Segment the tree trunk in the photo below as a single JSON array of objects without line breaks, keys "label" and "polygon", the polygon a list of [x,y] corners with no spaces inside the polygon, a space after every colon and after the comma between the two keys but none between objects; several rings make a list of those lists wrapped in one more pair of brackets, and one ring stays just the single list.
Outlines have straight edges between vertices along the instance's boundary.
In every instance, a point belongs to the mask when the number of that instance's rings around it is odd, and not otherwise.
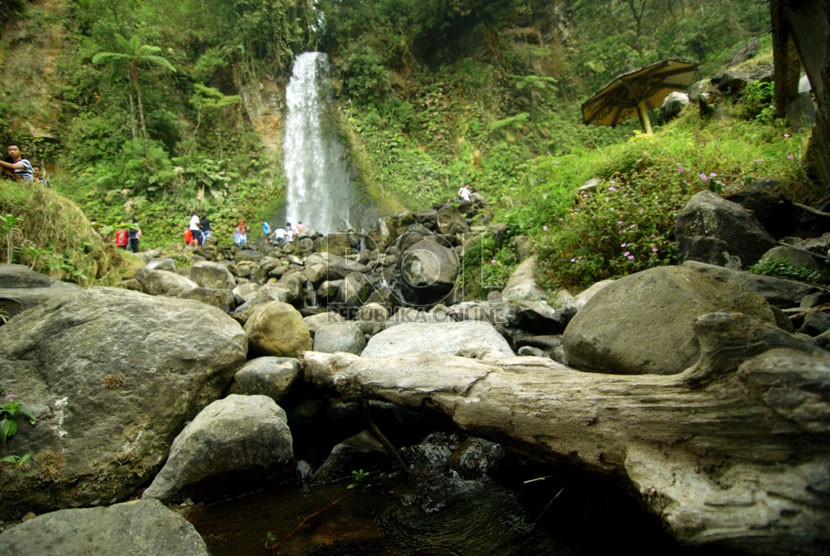
[{"label": "tree trunk", "polygon": [[132,83],[136,92],[139,117],[140,126],[142,137],[146,142],[147,139],[147,134],[143,110],[142,94],[138,77],[138,73],[137,64],[132,64],[129,71]]},{"label": "tree trunk", "polygon": [[826,352],[769,325],[736,314],[716,313],[702,317],[694,325],[702,353],[697,365],[680,374],[627,376],[578,372],[547,359],[519,357],[485,361],[430,354],[373,359],[346,354],[304,353],[303,366],[306,381],[332,389],[347,399],[379,399],[412,408],[428,409],[448,414],[459,427],[545,461],[568,461],[596,471],[619,473],[628,477],[650,507],[682,544],[724,546],[754,554],[826,554],[830,543],[830,358]]}]

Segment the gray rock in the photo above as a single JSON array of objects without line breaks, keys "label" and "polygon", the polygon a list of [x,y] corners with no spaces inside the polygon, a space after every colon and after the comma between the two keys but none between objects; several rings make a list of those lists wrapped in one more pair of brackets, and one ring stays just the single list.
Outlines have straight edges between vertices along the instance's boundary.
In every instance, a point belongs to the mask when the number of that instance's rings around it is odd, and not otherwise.
[{"label": "gray rock", "polygon": [[200,287],[187,291],[178,296],[184,299],[189,299],[201,302],[218,308],[225,312],[231,312],[235,305],[235,298],[231,290],[225,289],[214,289]]},{"label": "gray rock", "polygon": [[491,324],[479,321],[465,321],[432,324],[422,323],[404,323],[388,328],[372,337],[363,351],[361,356],[373,358],[420,353],[438,353],[477,357],[489,354],[514,355],[508,343]]},{"label": "gray rock", "polygon": [[342,352],[360,354],[367,344],[363,333],[358,323],[350,322],[332,324],[321,328],[314,335],[313,350],[327,353]]},{"label": "gray rock", "polygon": [[400,266],[401,294],[407,302],[416,305],[425,305],[437,303],[449,294],[454,287],[459,268],[458,257],[454,249],[434,236],[429,236],[405,249],[401,256]]},{"label": "gray rock", "polygon": [[511,325],[535,334],[561,334],[570,320],[577,311],[573,308],[559,309],[549,306],[545,300],[539,301],[521,301],[511,305]]},{"label": "gray rock", "polygon": [[[483,321],[495,325],[506,325],[510,318],[509,307],[507,304],[499,302],[494,303],[486,302],[464,302],[453,305],[447,309],[447,315],[451,317],[451,320],[460,321]],[[450,319],[443,319],[436,322],[449,322]]]},{"label": "gray rock", "polygon": [[660,106],[658,116],[658,121],[664,123],[676,118],[690,103],[689,95],[683,92],[677,91],[673,91],[664,99]]},{"label": "gray rock", "polygon": [[299,360],[292,358],[266,356],[249,360],[234,376],[234,380],[231,386],[230,393],[244,395],[263,395],[268,396],[279,403],[285,396],[297,379],[300,372]]},{"label": "gray rock", "polygon": [[247,339],[240,325],[220,310],[193,301],[147,295],[114,288],[97,288],[83,291],[72,299],[47,303],[23,313],[0,328],[0,382],[8,393],[14,393],[39,420],[34,427],[23,421],[14,442],[34,454],[26,473],[14,472],[10,466],[1,466],[0,519],[35,508],[39,511],[79,505],[95,505],[124,499],[149,480],[162,464],[171,441],[189,419],[224,391],[247,356]]},{"label": "gray rock", "polygon": [[80,286],[52,279],[42,274],[34,272],[24,265],[8,264],[0,264],[0,309],[10,318],[25,310],[49,301],[71,298],[84,290]]},{"label": "gray rock", "polygon": [[178,296],[190,290],[197,288],[198,284],[189,279],[174,272],[163,270],[153,270],[139,269],[134,276],[137,281],[141,284],[143,292],[150,295],[161,296]]},{"label": "gray rock", "polygon": [[232,290],[235,286],[235,279],[228,269],[226,265],[216,262],[204,261],[195,263],[190,270],[190,278],[200,286],[204,288]]},{"label": "gray rock", "polygon": [[163,270],[171,272],[176,272],[177,268],[174,259],[169,257],[164,258],[152,259],[145,264],[145,269],[149,271],[159,270]]},{"label": "gray rock", "polygon": [[367,303],[360,307],[357,317],[359,325],[363,333],[371,335],[375,334],[382,330],[389,318],[389,310],[383,305],[379,303]]},{"label": "gray rock", "polygon": [[823,311],[810,311],[805,315],[799,331],[810,336],[818,336],[830,330],[830,313]]},{"label": "gray rock", "polygon": [[734,283],[743,289],[761,294],[772,305],[784,309],[794,307],[798,307],[805,296],[821,292],[820,288],[799,282],[762,275],[752,273],[694,261],[683,262],[683,267],[689,268],[718,280]]},{"label": "gray rock", "polygon": [[338,313],[331,311],[327,312],[304,317],[304,321],[312,337],[314,337],[320,328],[336,323],[345,322],[345,319]]},{"label": "gray rock", "polygon": [[548,293],[538,285],[533,274],[537,259],[534,255],[524,261],[514,270],[502,292],[503,299],[507,301],[535,301],[545,299]]},{"label": "gray rock", "polygon": [[761,261],[780,259],[784,260],[794,266],[802,267],[813,270],[819,269],[820,265],[814,256],[808,252],[790,246],[780,245],[769,250],[762,255]]},{"label": "gray rock", "polygon": [[767,233],[755,218],[739,205],[725,200],[710,191],[703,191],[696,194],[683,209],[677,219],[675,231],[679,261],[694,260],[734,268],[748,267],[756,263],[765,252],[777,245],[775,239]]},{"label": "gray rock", "polygon": [[518,355],[521,356],[546,357],[547,355],[545,351],[536,347],[525,345],[527,346],[521,346],[518,350]]},{"label": "gray rock", "polygon": [[657,267],[622,278],[598,292],[571,320],[563,335],[563,345],[570,365],[581,370],[621,374],[672,374],[679,373],[694,364],[699,355],[699,348],[692,331],[692,325],[700,315],[718,311],[732,311],[746,314],[774,324],[774,316],[767,302],[758,294],[748,292],[729,282],[708,277],[688,267]]},{"label": "gray rock", "polygon": [[338,303],[350,307],[359,307],[364,303],[368,301],[369,297],[373,291],[373,288],[367,277],[363,274],[358,272],[353,272],[347,275],[345,279],[341,281],[336,298]]},{"label": "gray rock", "polygon": [[783,237],[791,232],[798,221],[799,211],[788,198],[784,188],[776,181],[764,178],[754,180],[739,191],[734,192],[724,195],[725,199],[739,204],[752,214],[770,234],[777,238]]},{"label": "gray rock", "polygon": [[358,469],[369,469],[391,463],[392,459],[383,446],[367,429],[334,446],[326,460],[313,474],[312,482],[326,482],[340,480],[351,477],[351,471]]},{"label": "gray rock", "polygon": [[260,287],[258,284],[251,282],[244,282],[233,288],[232,292],[237,300],[237,303],[240,304],[249,301],[255,297]]},{"label": "gray rock", "polygon": [[164,501],[173,499],[194,488],[202,481],[211,477],[228,473],[255,470],[268,470],[279,466],[283,467],[293,460],[293,443],[285,412],[269,397],[260,395],[246,396],[231,394],[227,398],[213,402],[191,421],[173,442],[166,464],[143,494],[141,499],[154,498]]},{"label": "gray rock", "polygon": [[449,319],[436,314],[408,307],[400,307],[386,322],[383,328],[387,329],[405,323],[423,323],[436,324],[445,322]]},{"label": "gray rock", "polygon": [[65,509],[45,514],[19,524],[0,534],[0,552],[6,556],[56,555],[67,556],[147,556],[170,555],[205,556],[210,554],[204,541],[193,526],[182,516],[166,507],[157,500],[136,500],[111,506],[77,509]]}]

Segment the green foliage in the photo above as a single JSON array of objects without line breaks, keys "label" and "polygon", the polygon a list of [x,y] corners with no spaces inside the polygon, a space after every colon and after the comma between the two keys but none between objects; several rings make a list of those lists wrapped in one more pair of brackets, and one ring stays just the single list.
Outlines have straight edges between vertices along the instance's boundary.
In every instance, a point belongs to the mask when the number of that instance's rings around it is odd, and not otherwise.
[{"label": "green foliage", "polygon": [[[35,417],[29,412],[22,408],[22,402],[18,401],[16,396],[12,394],[7,394],[0,403],[0,449],[5,449],[8,441],[17,434],[18,430],[17,420],[21,418],[28,420],[33,426],[36,421]],[[0,397],[5,391],[4,387],[0,386]],[[19,462],[19,459],[14,461]]]},{"label": "green foliage", "polygon": [[541,277],[549,286],[584,287],[601,279],[618,277],[658,265],[675,263],[673,230],[677,214],[693,194],[704,189],[730,191],[738,190],[757,178],[768,177],[778,180],[797,198],[805,198],[803,166],[795,153],[806,137],[795,137],[780,126],[751,121],[731,120],[701,128],[699,117],[688,112],[684,117],[653,137],[637,136],[627,142],[604,150],[601,159],[588,153],[590,174],[600,179],[594,188],[574,192],[572,207],[548,222],[548,231],[538,235],[539,270]]},{"label": "green foliage", "polygon": [[741,116],[746,119],[754,119],[763,122],[772,122],[775,115],[775,109],[773,101],[774,91],[774,82],[752,81],[746,87],[741,96]]},{"label": "green foliage", "polygon": [[[0,186],[0,214],[13,215],[14,225],[11,236],[15,249],[16,261],[55,278],[66,280],[83,285],[95,283],[113,283],[120,279],[120,274],[126,267],[126,262],[121,254],[94,232],[87,219],[77,206],[49,189],[26,182],[10,181]],[[4,217],[4,222],[9,223],[8,217]]]},{"label": "green foliage", "polygon": [[485,299],[490,291],[501,291],[518,263],[513,250],[505,247],[510,236],[506,235],[497,238],[491,234],[480,234],[465,242],[461,261],[462,265],[456,286],[460,288],[465,299]]},{"label": "green foliage", "polygon": [[830,286],[830,271],[819,269],[812,269],[794,264],[787,259],[779,258],[768,258],[760,261],[748,269],[752,273],[804,282],[816,285],[825,288]]},{"label": "green foliage", "polygon": [[13,264],[14,242],[14,235],[18,230],[18,226],[22,221],[23,219],[12,214],[6,214],[0,218],[0,242],[5,243],[6,264]]},{"label": "green foliage", "polygon": [[371,486],[371,485],[367,480],[371,473],[362,469],[358,469],[356,470],[352,470],[352,481],[347,484],[346,488],[350,490],[355,489],[359,487],[367,488]]}]

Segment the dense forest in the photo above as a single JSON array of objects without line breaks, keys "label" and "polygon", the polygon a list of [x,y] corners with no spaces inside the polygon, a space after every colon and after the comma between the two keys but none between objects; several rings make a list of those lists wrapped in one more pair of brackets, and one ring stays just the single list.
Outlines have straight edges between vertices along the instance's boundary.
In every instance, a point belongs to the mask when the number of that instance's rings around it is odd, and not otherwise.
[{"label": "dense forest", "polygon": [[[702,185],[687,178],[700,172],[720,174],[727,183],[745,181],[747,175],[769,175],[803,187],[798,163],[802,140],[772,118],[769,82],[750,89],[731,113],[741,121],[703,127],[691,116],[667,127],[664,140],[639,137],[636,119],[615,128],[582,125],[579,104],[615,75],[667,57],[699,62],[699,78],[710,77],[749,39],[759,38],[760,54],[749,63],[770,64],[769,5],[761,0],[671,0],[231,0],[40,0],[2,0],[2,139],[20,141],[29,158],[47,168],[55,190],[76,202],[99,226],[139,217],[148,248],[176,242],[191,210],[208,212],[229,241],[231,224],[241,217],[256,220],[273,216],[284,203],[285,180],[281,164],[281,98],[295,55],[306,50],[325,50],[332,59],[337,110],[332,122],[348,146],[354,179],[385,211],[416,210],[449,199],[462,180],[471,181],[492,205],[489,217],[508,226],[507,237],[479,240],[477,259],[489,261],[480,289],[499,287],[517,260],[505,241],[518,234],[530,235],[549,262],[547,279],[574,286],[671,260],[671,221],[680,203]],[[657,188],[667,192],[665,199],[646,214],[635,215],[641,235],[628,243],[640,245],[643,257],[618,260],[600,241],[606,230],[560,219],[571,217],[575,189],[586,179],[596,176],[629,184],[631,192]],[[264,105],[278,115],[267,120],[261,115]],[[566,273],[561,261],[580,261]]]}]

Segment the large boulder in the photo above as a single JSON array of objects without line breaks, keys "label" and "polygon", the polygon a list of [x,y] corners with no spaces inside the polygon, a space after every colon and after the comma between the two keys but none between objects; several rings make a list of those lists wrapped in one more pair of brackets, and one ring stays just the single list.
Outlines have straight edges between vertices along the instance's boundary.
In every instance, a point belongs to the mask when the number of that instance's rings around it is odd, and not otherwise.
[{"label": "large boulder", "polygon": [[83,290],[76,285],[56,280],[42,274],[33,271],[24,265],[12,264],[0,264],[0,310],[9,318],[23,311],[53,299],[63,299],[74,296]]},{"label": "large boulder", "polygon": [[696,194],[687,204],[677,218],[675,233],[677,240],[677,253],[679,261],[694,260],[707,263],[735,268],[747,267],[756,263],[766,251],[777,245],[776,241],[761,225],[756,218],[739,205],[723,199],[710,191],[703,191]]},{"label": "large boulder", "polygon": [[258,306],[246,321],[244,328],[253,350],[263,355],[291,357],[297,357],[304,351],[310,350],[312,346],[311,336],[300,312],[289,304],[277,301],[271,301]]},{"label": "large boulder", "polygon": [[218,309],[196,302],[110,288],[88,289],[70,299],[50,302],[22,313],[0,328],[0,383],[38,418],[35,427],[19,419],[20,430],[8,447],[16,453],[32,452],[33,456],[25,470],[10,465],[0,466],[0,519],[71,506],[110,503],[129,496],[161,467],[171,442],[189,419],[223,392],[247,357],[247,338],[238,323]]},{"label": "large boulder", "polygon": [[408,322],[393,326],[371,337],[361,356],[374,358],[421,353],[439,353],[477,357],[489,354],[514,355],[508,343],[490,323],[480,321],[434,323]]},{"label": "large boulder", "polygon": [[782,309],[797,307],[801,304],[801,300],[808,295],[820,294],[823,290],[815,286],[790,280],[747,272],[694,261],[686,261],[683,266],[694,270],[717,280],[737,285],[743,289],[763,295],[769,304]]},{"label": "large boulder", "polygon": [[776,322],[772,309],[761,295],[745,291],[727,280],[718,280],[686,267],[657,267],[619,279],[596,293],[569,323],[563,334],[563,345],[570,366],[581,370],[620,374],[673,374],[681,372],[693,364],[699,356],[699,346],[692,332],[692,324],[700,315],[718,311],[732,311],[747,314],[770,323]]},{"label": "large boulder", "polygon": [[142,500],[127,502],[111,506],[79,509],[65,509],[45,514],[19,524],[0,534],[0,552],[5,556],[57,555],[66,556],[145,556],[170,555],[206,556],[210,554],[204,541],[192,524],[179,514],[167,508],[157,500]]},{"label": "large boulder", "polygon": [[215,401],[204,409],[192,422],[188,424],[172,444],[169,457],[164,467],[143,494],[142,499],[154,498],[165,501],[178,497],[183,491],[197,490],[201,483],[212,477],[255,470],[264,471],[280,468],[284,470],[293,459],[293,443],[285,412],[269,397],[261,395],[250,396],[231,394],[227,398]]},{"label": "large boulder", "polygon": [[427,236],[404,250],[401,256],[399,266],[401,293],[402,298],[408,303],[414,305],[428,305],[436,303],[447,297],[453,289],[459,269],[459,261],[455,250],[436,236]]}]

